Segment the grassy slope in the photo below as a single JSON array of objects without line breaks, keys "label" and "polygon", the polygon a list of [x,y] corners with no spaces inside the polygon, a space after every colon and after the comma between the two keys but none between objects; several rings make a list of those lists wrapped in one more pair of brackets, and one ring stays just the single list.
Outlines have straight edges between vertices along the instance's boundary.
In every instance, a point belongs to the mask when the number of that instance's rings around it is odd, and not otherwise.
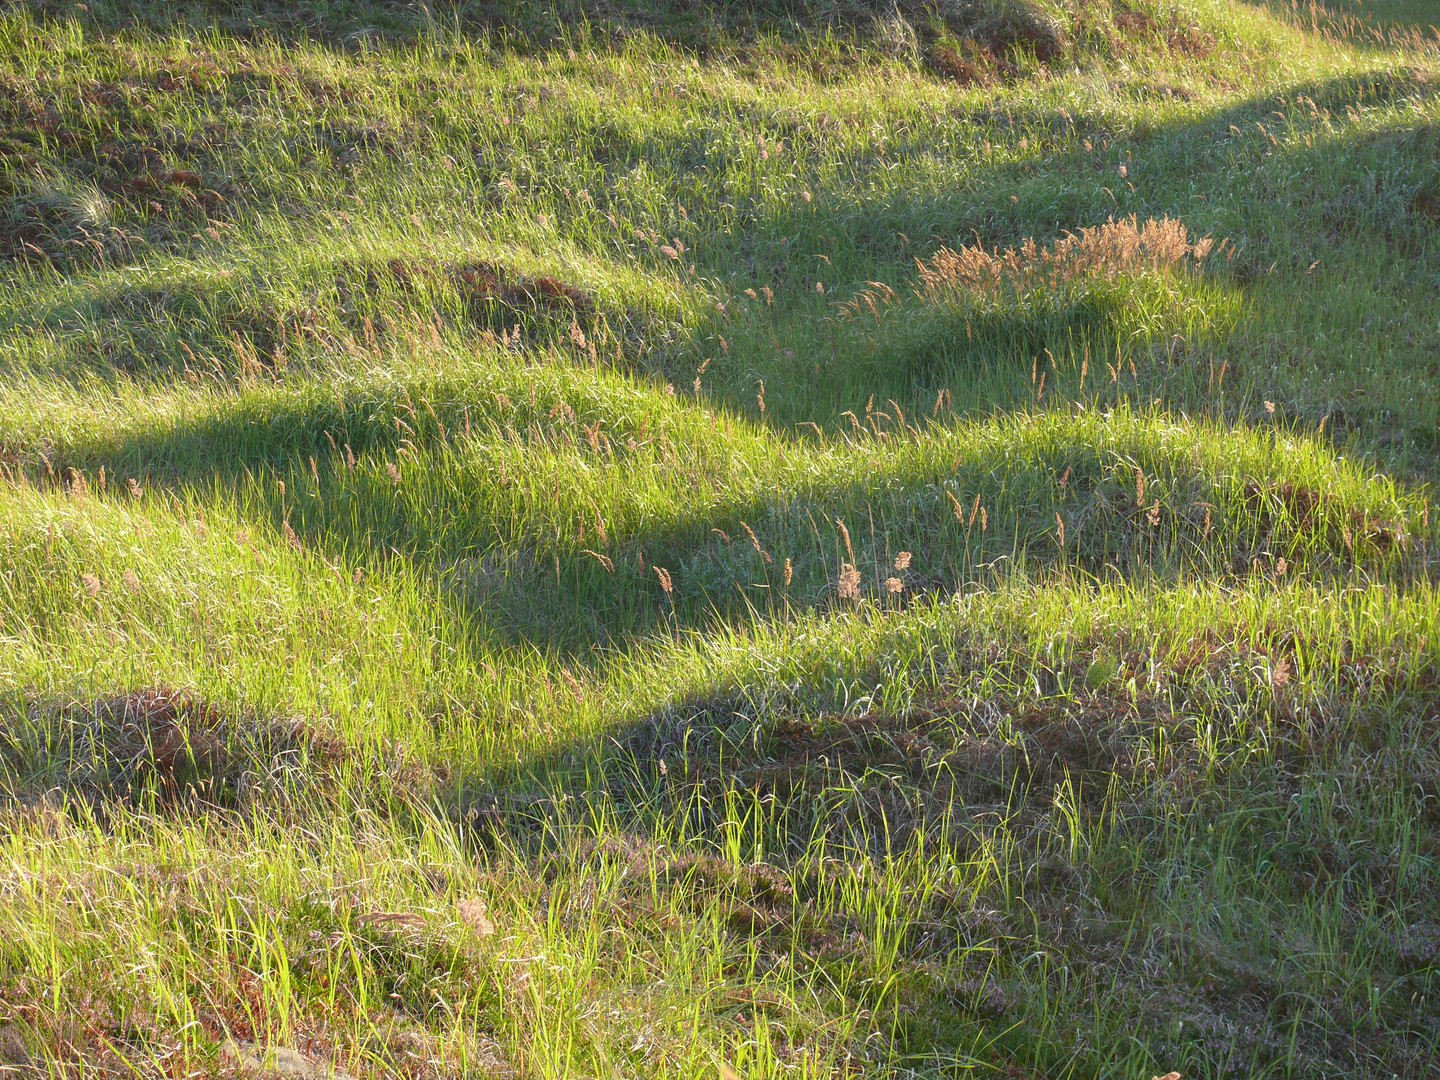
[{"label": "grassy slope", "polygon": [[[159,7],[39,5],[3,16],[0,357],[0,927],[0,1054],[59,1074],[172,1075],[225,1071],[225,1035],[327,1057],[357,1075],[700,1076],[726,1062],[741,1075],[1427,1076],[1440,1060],[1439,600],[1429,483],[1440,466],[1440,60],[1419,4],[1347,4],[1328,17],[1218,3],[1041,9],[1065,34],[1051,59],[975,51],[997,25],[964,8],[874,19],[862,8],[585,9],[589,23],[497,4]],[[917,264],[943,245],[1015,246],[1127,216],[1172,217],[1228,246],[1194,267],[1055,282],[1033,294],[916,294]],[[482,266],[503,266],[498,301],[476,291]]]}]

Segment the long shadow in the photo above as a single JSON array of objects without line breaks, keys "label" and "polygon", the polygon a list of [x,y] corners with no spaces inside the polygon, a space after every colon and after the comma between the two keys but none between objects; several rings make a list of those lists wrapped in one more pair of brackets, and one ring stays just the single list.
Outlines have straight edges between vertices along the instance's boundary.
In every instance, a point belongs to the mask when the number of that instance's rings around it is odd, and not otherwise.
[{"label": "long shadow", "polygon": [[[89,29],[107,33],[140,31],[201,34],[218,30],[234,36],[287,43],[316,42],[351,51],[428,42],[462,48],[476,38],[524,50],[582,43],[590,47],[622,46],[630,38],[641,34],[701,55],[744,47],[760,41],[807,45],[795,58],[823,64],[817,45],[839,71],[846,54],[886,32],[880,20],[898,13],[908,18],[924,42],[948,31],[962,36],[981,30],[983,45],[1018,44],[1056,59],[1064,41],[1032,14],[1004,5],[943,5],[923,0],[855,0],[840,4],[803,0],[711,0],[656,0],[643,4],[602,4],[587,0],[565,0],[543,7],[514,0],[440,0],[420,5],[401,0],[350,0],[338,3],[279,0],[182,0],[178,3],[95,4],[79,10],[46,0],[30,0],[31,11],[41,19],[77,19]],[[1027,31],[1017,36],[995,34],[996,22]]]},{"label": "long shadow", "polygon": [[[1435,264],[1439,253],[1424,166],[1438,141],[1434,127],[1402,128],[1390,139],[1323,140],[1285,153],[1302,189],[1286,191],[1283,204],[1284,228],[1278,227],[1272,148],[1256,124],[1274,125],[1276,110],[1340,115],[1348,109],[1434,99],[1438,87],[1413,72],[1378,71],[1294,85],[1198,117],[1111,133],[1102,120],[1022,107],[989,110],[973,117],[975,141],[1025,138],[1038,149],[1035,158],[979,170],[966,191],[927,190],[891,198],[861,197],[844,188],[816,189],[815,201],[758,210],[748,230],[701,244],[696,255],[717,277],[733,272],[734,262],[759,262],[762,271],[732,288],[771,286],[778,296],[812,295],[808,314],[766,310],[756,338],[779,337],[792,353],[824,354],[832,343],[826,305],[813,296],[817,250],[825,254],[831,296],[843,299],[875,277],[903,292],[913,280],[913,257],[929,255],[937,246],[982,242],[986,247],[1015,246],[1032,237],[1042,243],[1065,232],[1123,216],[1178,218],[1199,234],[1231,239],[1237,254],[1216,270],[1218,280],[1233,289],[1280,297],[1311,290],[1309,274],[1335,243],[1380,244],[1391,254],[1383,262],[1393,269],[1383,281],[1350,281],[1349,289],[1371,289],[1378,296],[1409,287],[1409,267]],[[763,377],[771,391],[768,414],[779,422],[826,421],[874,391],[877,401],[892,397],[911,410],[929,405],[938,389],[963,387],[970,359],[953,341],[936,343],[942,360],[919,372],[892,363],[882,350],[874,365],[859,361],[860,379],[816,385],[808,365],[781,363],[781,351],[768,347],[763,358],[734,350],[734,334],[718,325],[696,333],[702,353],[678,357],[665,374],[681,385],[702,355],[754,373],[749,384],[727,388],[732,406],[753,410],[754,385]],[[806,416],[790,411],[783,396],[787,379],[807,382],[805,399],[832,394]],[[1354,184],[1329,192],[1322,178],[1338,156],[1353,161]],[[1242,359],[1220,340],[1198,341],[1200,358],[1231,356],[1238,371]],[[895,159],[925,152],[922,135],[895,149]],[[1046,348],[1060,352],[1054,339],[1014,358],[1026,367]],[[786,240],[797,235],[810,238],[803,252]],[[718,339],[729,334],[730,355],[720,356]],[[1141,355],[1157,341],[1126,343]],[[1365,180],[1373,174],[1392,178],[1378,187]],[[961,352],[959,363],[943,361],[946,350]],[[1315,190],[1302,190],[1312,176]]]},{"label": "long shadow", "polygon": [[1322,0],[1312,8],[1308,4],[1298,7],[1289,0],[1249,0],[1253,5],[1270,10],[1282,18],[1296,21],[1301,27],[1357,44],[1383,47],[1410,33],[1416,32],[1433,38],[1440,27],[1440,17],[1426,0]]},{"label": "long shadow", "polygon": [[[898,575],[903,595],[956,580],[969,566],[1026,550],[1040,559],[1057,519],[1081,516],[1108,480],[1092,447],[1063,446],[1027,464],[976,459],[959,469],[937,458],[875,469],[873,477],[797,482],[778,477],[779,489],[729,493],[702,514],[681,510],[670,521],[598,537],[578,505],[572,538],[536,537],[515,512],[472,496],[487,483],[493,450],[443,458],[446,481],[422,496],[385,475],[402,443],[397,403],[343,395],[298,405],[272,396],[255,406],[120,440],[76,446],[52,468],[109,466],[112,475],[151,473],[200,491],[237,487],[245,473],[260,469],[285,480],[285,496],[263,483],[243,485],[253,510],[334,557],[371,561],[393,551],[423,563],[462,609],[530,608],[531,615],[504,614],[496,632],[567,650],[598,640],[613,647],[657,628],[770,610],[778,597],[805,608],[832,598],[845,564],[863,568],[866,590]],[[1258,140],[1240,132],[1279,105],[1303,99],[1330,110],[1438,92],[1410,73],[1379,72],[1306,84],[1101,147],[1086,120],[1017,108],[985,114],[994,132],[1031,139],[1044,149],[1039,176],[1024,162],[983,170],[978,199],[926,191],[903,207],[856,197],[838,188],[818,188],[818,207],[759,208],[739,245],[816,230],[815,213],[829,215],[822,228],[837,241],[862,226],[876,235],[945,220],[951,233],[938,239],[962,243],[972,231],[998,244],[1096,223],[1118,212],[1183,217],[1201,231],[1247,220],[1233,204],[1216,206],[1228,183],[1203,168],[1183,185],[1160,166],[1177,155],[1204,162],[1233,142],[1238,152],[1255,153]],[[1259,510],[1239,507],[1232,491],[1233,531],[1233,551],[1196,547],[1182,506],[1165,507],[1165,529],[1144,529],[1135,514],[1115,517],[1078,564],[1090,572],[1205,566],[1210,573],[1243,570],[1259,547]],[[896,398],[909,416],[930,412],[935,385],[976,383],[982,359],[938,341],[927,371],[867,372],[870,390]],[[572,406],[563,395],[501,414],[458,385],[439,395],[463,403],[465,421],[492,420],[517,432],[548,425],[552,439],[579,446],[581,425],[562,434],[554,425],[556,411]],[[406,439],[438,449],[461,422],[461,412],[441,407],[427,436],[417,435],[431,420],[405,413]],[[715,391],[723,411],[773,426],[802,417],[756,414],[749,388],[721,384]],[[1155,157],[1160,189],[1124,192],[1101,164],[1124,153],[1142,180]],[[838,273],[860,280],[903,268],[899,255],[875,257],[856,247]],[[709,465],[703,458],[657,461],[654,446],[626,467],[638,478]],[[687,136],[630,147],[659,168],[695,149]],[[1013,370],[994,384],[1015,392],[1032,383],[1031,357],[992,356],[988,363]],[[698,245],[696,263],[715,276],[732,269],[737,249]],[[1068,490],[1024,506],[1005,492],[1048,491],[1068,467],[1078,469]],[[680,422],[673,443],[712,438],[706,419],[697,413]],[[781,247],[779,272],[797,277],[812,255]],[[1032,203],[1054,189],[1070,192],[1071,205],[1042,215]],[[1197,503],[1216,502],[1201,476],[1175,478]],[[794,315],[812,333],[834,314],[822,297],[813,313]],[[1330,227],[1367,231],[1377,210],[1361,206],[1354,219]],[[1398,238],[1430,251],[1418,224],[1396,227]],[[884,570],[901,550],[917,559],[909,576]],[[1291,240],[1251,240],[1262,261]],[[354,470],[336,465],[341,447],[370,462]],[[616,442],[644,436],[643,429],[606,428]],[[877,522],[868,541],[855,542],[859,519]],[[1327,552],[1343,526],[1321,528]],[[849,552],[832,522],[849,521]],[[668,572],[675,593],[663,592],[656,566]],[[894,416],[882,412],[889,435],[903,435]],[[974,531],[980,505],[995,525]],[[1296,160],[1328,152],[1319,146],[1293,153]],[[1305,558],[1298,546],[1283,553],[1292,565]],[[947,517],[949,495],[968,504]],[[323,476],[306,464],[312,459],[329,463]],[[788,558],[791,580],[776,588]],[[314,483],[316,499],[297,497]]]},{"label": "long shadow", "polygon": [[[830,423],[871,393],[900,402],[909,413],[931,405],[938,388],[963,389],[975,356],[946,357],[954,340],[919,343],[939,358],[920,365],[893,364],[884,350],[843,378],[806,389],[830,396],[803,416],[787,403],[785,384],[813,384],[819,376],[805,366],[811,354],[834,346],[833,301],[845,299],[871,279],[887,281],[903,291],[913,272],[912,260],[943,244],[1015,245],[1032,236],[1042,243],[1064,232],[1125,215],[1178,217],[1198,233],[1231,237],[1244,246],[1228,276],[1233,286],[1265,285],[1267,268],[1284,263],[1280,281],[1303,281],[1303,266],[1290,267],[1295,252],[1316,236],[1380,237],[1414,261],[1434,254],[1425,206],[1408,186],[1406,161],[1423,157],[1428,145],[1421,130],[1388,146],[1357,144],[1345,150],[1369,158],[1378,175],[1402,165],[1400,183],[1338,199],[1295,200],[1288,235],[1268,235],[1267,200],[1230,177],[1229,155],[1261,161],[1268,147],[1253,125],[1302,100],[1335,114],[1352,107],[1432,97],[1437,90],[1412,73],[1378,71],[1291,87],[1200,117],[1110,137],[1102,120],[1012,105],[967,115],[969,147],[991,138],[1034,143],[1038,157],[994,166],[976,165],[968,191],[957,193],[935,180],[908,194],[857,195],[852,185],[814,183],[813,202],[741,204],[738,227],[704,236],[689,254],[704,275],[727,282],[742,309],[744,288],[773,287],[787,302],[759,313],[751,334],[719,317],[661,353],[656,363],[671,382],[686,386],[707,356],[714,363],[707,389],[736,410],[753,410],[756,380],[716,379],[727,366],[771,376],[770,421]],[[683,176],[728,168],[689,136],[607,130],[599,120],[592,140],[579,138],[576,146],[607,147],[609,170],[644,163],[659,175]],[[184,364],[182,324],[164,313],[176,332],[119,342],[123,363],[143,373],[147,355],[176,370]],[[236,332],[255,337],[257,352],[266,353],[282,311],[216,309],[212,346]],[[146,296],[125,294],[92,306],[92,318],[123,330],[131,314],[144,314]],[[1060,324],[1058,335],[1033,337],[1017,359],[1026,365],[1047,348],[1060,353],[1071,327]],[[922,131],[886,151],[891,160],[919,159],[930,150]],[[775,111],[757,118],[763,131],[805,137],[789,114]],[[63,360],[72,367],[105,370],[117,361],[101,353]],[[1291,151],[1297,169],[1318,162],[1330,147]],[[824,254],[830,294],[814,295],[818,254]],[[879,154],[869,155],[846,166],[851,173],[880,169]],[[768,342],[778,338],[798,360],[787,366]],[[723,354],[718,343],[725,337],[747,347]],[[1124,183],[1115,171],[1122,163],[1139,184]],[[1103,337],[1094,327],[1081,327],[1082,336]],[[825,163],[838,174],[843,161]]]},{"label": "long shadow", "polygon": [[1420,551],[1404,539],[1424,531],[1404,496],[1312,491],[1307,474],[1235,436],[1237,453],[1253,455],[1253,475],[1209,465],[1162,441],[1143,423],[1118,434],[1099,421],[1078,426],[1056,410],[1012,423],[1000,418],[963,431],[877,411],[819,456],[812,436],[785,440],[751,427],[720,433],[720,420],[657,395],[656,409],[607,422],[602,406],[571,403],[553,387],[528,403],[515,388],[447,398],[444,387],[432,398],[410,395],[411,405],[343,395],[178,424],[163,436],[95,450],[86,467],[108,460],[113,480],[150,469],[147,485],[164,484],[222,503],[340,564],[377,569],[398,558],[433,582],[437,597],[490,646],[523,643],[587,663],[653,635],[750,621],[790,611],[895,606],[962,582],[997,560],[1100,577],[1243,576],[1283,559],[1293,573],[1331,573],[1361,563],[1377,577],[1403,576]]},{"label": "long shadow", "polygon": [[[669,898],[694,888],[709,903],[733,903],[740,913],[731,928],[756,949],[811,952],[833,920],[859,920],[859,910],[825,892],[824,864],[888,895],[898,895],[909,926],[899,951],[904,970],[945,968],[974,940],[976,907],[1006,914],[985,940],[1010,941],[1018,953],[1060,941],[1054,913],[1084,902],[1085,889],[1104,879],[1109,909],[1134,904],[1138,923],[1164,927],[1167,911],[1142,903],[1155,886],[1142,862],[1090,866],[1065,863],[1060,792],[1075,798],[1069,812],[1101,834],[1118,798],[1126,807],[1108,822],[1148,859],[1159,854],[1158,831],[1172,827],[1198,850],[1213,842],[1218,810],[1245,789],[1248,812],[1290,816],[1290,791],[1322,768],[1323,754],[1285,729],[1285,704],[1266,692],[1261,671],[1293,661],[1294,629],[1278,625],[1247,646],[1221,618],[1206,627],[1207,640],[1228,643],[1208,659],[1178,664],[1161,693],[1120,688],[1167,648],[1164,631],[1097,628],[1083,619],[1057,642],[1052,630],[971,622],[950,632],[929,625],[927,669],[942,673],[896,712],[843,697],[836,684],[868,690],[893,678],[889,648],[905,653],[915,642],[877,642],[874,656],[832,655],[807,634],[775,663],[718,674],[686,699],[658,701],[641,715],[617,716],[600,738],[564,743],[501,774],[458,776],[439,803],[482,860],[491,848],[523,853],[553,870],[606,867]],[[1302,903],[1309,853],[1303,841],[1233,851],[1234,865],[1253,873],[1239,891],[1260,905]],[[905,854],[921,852],[960,867],[986,866],[994,875],[964,902],[948,892],[933,902],[893,881],[870,886],[869,868],[905,866]],[[924,1018],[934,986],[919,979],[900,990],[909,1019],[874,1020],[911,1053],[946,1046],[949,1030]],[[1336,694],[1356,693],[1356,710],[1327,738],[1338,754],[1387,707],[1342,672],[1311,670],[1315,687],[1338,673]],[[1214,967],[1169,939],[1158,950],[1174,964],[1165,978],[1180,1001],[1197,986],[1213,986]],[[994,1017],[992,1048],[1043,1065],[1042,1039],[1022,1020]],[[1195,716],[1247,762],[1217,775],[1201,764]],[[1151,739],[1182,747],[1163,783],[1148,775]],[[1430,672],[1385,693],[1416,694],[1435,707],[1436,687]],[[1271,760],[1241,749],[1260,731],[1277,733]],[[1137,1016],[1132,1038],[1158,1045],[1164,1040],[1149,1017]],[[864,993],[837,963],[832,986],[849,1001]],[[1182,790],[1191,802],[1173,820],[1158,808]],[[1121,955],[1084,953],[1077,962],[1091,972]],[[1247,1015],[1239,995],[1215,1009],[1229,1019]],[[1247,1021],[1277,1032],[1286,1020],[1272,1013]],[[1225,653],[1246,656],[1252,674],[1239,673]],[[1263,1063],[1275,1054],[1263,1041],[1250,1047]],[[1316,668],[1345,667],[1337,649]]]},{"label": "long shadow", "polygon": [[[447,459],[448,483],[423,499],[394,484],[378,463],[397,460],[401,431],[397,403],[343,395],[298,405],[267,394],[251,415],[239,410],[124,439],[71,447],[52,468],[108,466],[113,475],[148,473],[202,491],[236,487],[254,469],[285,479],[289,495],[277,496],[263,483],[243,485],[256,512],[337,558],[373,560],[395,551],[423,563],[461,608],[503,612],[496,632],[567,650],[598,641],[614,646],[653,629],[770,610],[778,598],[805,608],[832,599],[844,564],[863,567],[867,591],[897,575],[904,595],[955,580],[975,564],[1026,550],[1041,561],[1056,518],[1080,516],[1105,478],[1091,447],[1069,447],[1022,467],[978,459],[957,470],[937,460],[814,484],[781,480],[779,490],[728,494],[703,514],[681,511],[669,522],[598,538],[577,506],[572,541],[533,535],[513,512],[473,499],[465,487],[485,485],[485,454]],[[813,256],[773,241],[808,230],[840,242],[853,233],[874,238],[946,221],[945,242],[962,242],[975,232],[995,245],[1097,223],[1117,212],[1184,217],[1199,231],[1246,219],[1242,210],[1194,195],[1225,195],[1227,182],[1205,169],[1183,185],[1162,166],[1176,157],[1207,160],[1229,143],[1250,154],[1257,139],[1239,133],[1279,105],[1304,99],[1332,111],[1437,92],[1411,73],[1378,72],[1302,85],[1102,146],[1092,121],[1016,106],[974,117],[975,137],[1027,138],[1042,149],[1039,164],[1020,162],[979,170],[978,198],[926,191],[902,205],[818,185],[814,205],[759,206],[734,247],[716,240],[695,247],[696,263],[712,276],[730,272],[745,243],[778,247],[776,281],[798,279]],[[1034,356],[977,356],[958,347],[958,339],[932,342],[926,363],[869,371],[849,389],[857,412],[864,389],[895,399],[910,417],[930,412],[936,385],[959,386],[962,406],[984,408],[1024,401]],[[1080,568],[1095,572],[1205,565],[1211,573],[1248,566],[1259,536],[1237,508],[1234,551],[1193,548],[1189,520],[1169,532],[1138,529],[1133,515],[1115,520],[1113,538],[1100,529]],[[552,423],[564,395],[501,417],[457,385],[439,396],[464,403],[465,420],[493,419],[518,431]],[[879,256],[857,243],[833,263],[842,279],[899,278],[907,254],[876,244]],[[722,383],[711,389],[723,411],[773,426],[811,419],[776,409],[760,418],[748,387]],[[688,135],[622,146],[625,159],[647,160],[659,171],[696,152]],[[1142,180],[1155,160],[1159,191],[1121,189],[1103,164],[1124,154]],[[791,331],[819,340],[834,312],[822,297],[813,312],[792,309]],[[1067,492],[1022,507],[1003,492],[1051,489],[1055,477],[1081,465]],[[876,521],[872,536],[847,553],[833,521],[848,520],[853,546],[859,520]],[[705,466],[703,459],[671,464],[637,459],[634,475]],[[356,472],[334,466],[341,446],[374,464]],[[885,568],[901,550],[917,560],[908,574],[891,575]],[[1214,502],[1199,476],[1177,481],[1200,502]],[[712,438],[697,414],[675,441]],[[1040,213],[1034,202],[1059,189],[1071,202]],[[434,425],[454,432],[462,417],[441,408]],[[1262,261],[1288,240],[1252,241]],[[950,494],[967,504],[965,518],[945,514]],[[1364,207],[1346,229],[1365,230],[1374,224]],[[981,505],[995,525],[976,532],[972,520]],[[676,593],[664,593],[654,570],[666,569]],[[999,368],[1009,375],[985,383],[976,373]],[[330,463],[323,478],[306,466],[311,458]],[[608,426],[617,442],[644,434]],[[1034,353],[1062,344],[1041,338],[1029,343]],[[896,154],[920,154],[921,134]],[[318,499],[296,498],[314,479]],[[551,435],[575,443],[583,436],[576,430]],[[407,413],[407,431],[430,422]],[[1296,159],[1327,153],[1318,147],[1293,154]],[[983,393],[966,397],[965,384],[981,385]],[[777,589],[787,558],[791,580]],[[881,412],[893,435],[897,417]],[[847,429],[828,423],[831,440]],[[927,524],[916,524],[918,499]]]},{"label": "long shadow", "polygon": [[[435,581],[437,600],[483,635],[573,655],[598,642],[614,652],[656,632],[706,628],[721,618],[743,627],[800,608],[855,610],[946,588],[976,566],[1009,555],[1089,574],[1243,573],[1258,559],[1286,558],[1296,573],[1354,566],[1356,532],[1373,577],[1395,569],[1398,529],[1363,506],[1293,486],[1286,472],[1221,478],[1150,440],[1121,448],[1063,437],[1022,452],[1002,438],[914,454],[892,415],[857,435],[845,466],[815,477],[796,470],[738,477],[704,510],[678,497],[673,517],[611,522],[604,538],[590,525],[581,487],[564,487],[577,531],[560,539],[529,527],[527,505],[497,496],[502,447],[459,444],[440,433],[464,423],[453,403],[422,420],[423,400],[401,417],[421,459],[401,458],[395,404],[341,395],[297,406],[280,401],[82,450],[68,462],[86,469],[108,462],[114,474],[152,472],[205,498],[217,491],[329,560],[373,565],[399,557]],[[679,819],[689,836],[723,836],[738,794],[787,809],[836,839],[837,849],[880,862],[922,835],[941,843],[958,864],[977,853],[1000,821],[1018,841],[1012,870],[1037,882],[1021,918],[1086,902],[1076,869],[1049,861],[1055,785],[1072,783],[1082,806],[1103,798],[1113,777],[1129,783],[1139,727],[1187,738],[1175,705],[1102,690],[1142,668],[1125,650],[1102,681],[1089,658],[1057,659],[1017,648],[987,708],[934,700],[908,716],[848,716],[781,693],[759,701],[721,679],[708,696],[645,716],[615,718],[603,771],[583,776],[571,763],[593,756],[594,743],[570,744],[519,766],[516,784],[484,786],[460,764],[448,809],[476,847],[577,833],[576,814],[536,794],[532,774],[581,787],[638,838],[565,856],[628,861],[660,854],[643,845]],[[829,227],[874,239],[934,222],[949,243],[977,230],[991,244],[1097,223],[1113,212],[1180,215],[1200,229],[1245,217],[1197,216],[1180,190],[1105,196],[1095,153],[1073,145],[1100,133],[1056,115],[1011,113],[1005,123],[1055,140],[1050,178],[1028,176],[1022,164],[988,171],[982,200],[928,193],[901,207],[820,189],[819,203],[851,207]],[[569,471],[615,467],[634,490],[714,462],[679,452],[697,434],[726,447],[702,415],[668,411],[665,452],[636,423],[611,425],[611,449],[587,448],[581,418],[554,420],[563,396],[467,416],[542,435],[531,458],[547,457],[546,485]],[[814,948],[860,914],[839,909],[833,924],[802,925],[795,912],[824,884],[803,881],[787,895],[761,870],[665,857],[663,888],[731,889],[762,949]],[[1203,147],[1264,116],[1279,99],[1268,97],[1128,142],[1139,175],[1175,141]],[[941,964],[975,926],[976,913],[951,896],[917,913],[904,947],[917,966]],[[1402,78],[1291,88],[1336,110],[1364,95],[1410,93]],[[758,215],[750,241],[795,234],[810,219],[798,208]],[[844,274],[899,275],[909,253],[866,259],[858,245]],[[1000,1020],[994,1043],[1023,1061],[1033,1032]],[[944,1034],[909,1019],[901,1043],[914,1052],[946,1045]],[[740,432],[762,461],[808,445]],[[1043,202],[1054,174],[1075,181],[1063,205]],[[779,254],[780,273],[799,279],[807,253]],[[728,270],[734,250],[699,255],[708,273]],[[722,413],[749,413],[749,399],[721,396]],[[1070,696],[1063,707],[1034,709],[1031,680],[1041,698]],[[1048,944],[1002,928],[981,939]],[[914,401],[913,372],[895,382],[897,400]],[[1135,499],[1135,467],[1146,477],[1154,504]],[[1197,192],[1216,196],[1228,189],[1201,176]],[[853,595],[841,595],[846,565],[856,572]],[[976,666],[1006,668],[977,652]],[[907,1003],[936,1004],[917,990]],[[1063,549],[1056,520],[1071,527]],[[944,659],[964,671],[964,655]]]}]

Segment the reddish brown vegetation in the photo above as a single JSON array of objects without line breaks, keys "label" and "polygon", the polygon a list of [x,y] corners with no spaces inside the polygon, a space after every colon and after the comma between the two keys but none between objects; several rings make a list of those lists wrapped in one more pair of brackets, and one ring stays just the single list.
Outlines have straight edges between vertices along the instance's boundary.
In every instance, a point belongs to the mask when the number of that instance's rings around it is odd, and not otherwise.
[{"label": "reddish brown vegetation", "polygon": [[337,285],[344,293],[353,281],[361,281],[368,292],[377,292],[386,279],[405,292],[422,285],[453,288],[470,304],[480,309],[498,305],[521,312],[554,312],[575,315],[589,315],[595,312],[595,300],[580,289],[552,276],[530,276],[494,262],[481,262],[450,264],[393,258],[382,264],[345,265],[336,279]]},{"label": "reddish brown vegetation", "polygon": [[322,773],[347,756],[343,745],[303,721],[245,715],[189,693],[153,686],[88,702],[70,702],[46,715],[29,739],[40,738],[40,744],[24,747],[27,737],[19,729],[7,735],[23,760],[44,765],[43,771],[6,794],[20,806],[45,799],[47,791],[60,791],[104,814],[112,804],[168,812],[186,808],[243,807],[251,794],[277,776],[305,765]]},{"label": "reddish brown vegetation", "polygon": [[981,52],[968,56],[947,46],[937,46],[932,52],[932,62],[939,72],[963,86],[988,86],[995,80],[996,76],[993,57]]},{"label": "reddish brown vegetation", "polygon": [[1140,223],[1134,216],[1064,235],[1043,249],[1030,237],[1018,248],[990,251],[981,245],[965,245],[956,250],[941,247],[930,259],[919,264],[920,287],[916,291],[925,299],[936,303],[956,295],[1023,295],[1041,287],[1054,293],[1079,283],[1141,273],[1166,273],[1227,247],[1223,242],[1218,246],[1208,237],[1193,240],[1182,222],[1166,217]]},{"label": "reddish brown vegetation", "polygon": [[167,797],[174,797],[187,772],[198,778],[214,776],[226,763],[226,749],[218,734],[223,724],[223,716],[214,705],[185,694],[153,688],[99,702],[94,711],[95,722],[110,729],[112,751],[129,764],[142,779],[154,777]]}]

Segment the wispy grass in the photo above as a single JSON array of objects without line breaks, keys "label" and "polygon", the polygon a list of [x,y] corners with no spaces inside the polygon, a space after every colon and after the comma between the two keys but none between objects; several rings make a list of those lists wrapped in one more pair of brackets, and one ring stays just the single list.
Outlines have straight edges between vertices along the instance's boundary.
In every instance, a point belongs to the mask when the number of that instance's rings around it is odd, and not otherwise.
[{"label": "wispy grass", "polygon": [[1436,403],[1436,44],[1412,4],[1365,11],[1019,0],[949,5],[516,6],[34,5],[0,16],[0,927],[0,1063],[51,1075],[229,1075],[272,1053],[374,1076],[1429,1076],[1440,1059],[1437,788]]}]

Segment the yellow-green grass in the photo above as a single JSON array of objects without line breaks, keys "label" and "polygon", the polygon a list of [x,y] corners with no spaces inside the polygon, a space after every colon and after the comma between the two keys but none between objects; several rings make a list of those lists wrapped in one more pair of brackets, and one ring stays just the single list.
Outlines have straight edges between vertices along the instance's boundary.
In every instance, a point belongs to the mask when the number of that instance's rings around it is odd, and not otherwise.
[{"label": "yellow-green grass", "polygon": [[[0,1051],[0,1063],[55,1075],[208,1076],[238,1067],[226,1041],[297,1051],[360,1076],[1429,1076],[1440,1064],[1440,604],[1431,495],[1440,425],[1440,52],[1417,5],[1351,5],[1326,14],[1203,0],[1194,4],[998,2],[940,7],[332,5],[29,5],[0,17]],[[1126,249],[1054,278],[1015,269],[996,286],[926,289],[926,265],[941,247],[1037,267],[1065,235],[1132,218],[1181,222],[1189,254],[1161,266]]]}]

